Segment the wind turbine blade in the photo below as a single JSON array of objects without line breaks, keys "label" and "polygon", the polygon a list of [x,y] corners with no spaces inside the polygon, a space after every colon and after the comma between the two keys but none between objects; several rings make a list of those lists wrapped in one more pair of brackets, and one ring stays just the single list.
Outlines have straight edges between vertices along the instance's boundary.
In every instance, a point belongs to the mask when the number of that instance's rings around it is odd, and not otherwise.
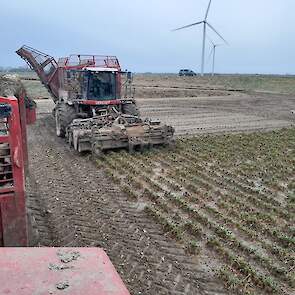
[{"label": "wind turbine blade", "polygon": [[229,45],[227,41],[223,38],[221,34],[217,32],[217,31],[212,25],[207,22],[207,24],[220,38],[228,45]]},{"label": "wind turbine blade", "polygon": [[205,21],[206,21],[208,16],[211,4],[212,0],[209,1],[209,2],[205,16]]},{"label": "wind turbine blade", "polygon": [[197,25],[204,23],[204,21],[200,21],[200,22],[195,23],[181,27],[173,30],[171,31],[176,31],[191,27]]}]

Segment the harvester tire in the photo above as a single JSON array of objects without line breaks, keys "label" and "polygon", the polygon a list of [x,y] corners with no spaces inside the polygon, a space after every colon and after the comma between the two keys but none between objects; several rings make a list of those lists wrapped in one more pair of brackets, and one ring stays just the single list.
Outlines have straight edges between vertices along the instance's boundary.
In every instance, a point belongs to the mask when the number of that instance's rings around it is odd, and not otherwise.
[{"label": "harvester tire", "polygon": [[100,145],[97,143],[93,143],[92,146],[92,155],[93,155],[97,158],[102,158],[104,154],[102,150]]},{"label": "harvester tire", "polygon": [[140,115],[140,113],[135,103],[127,103],[122,105],[122,113],[128,115],[136,116],[139,117]]},{"label": "harvester tire", "polygon": [[76,118],[77,118],[77,115],[74,107],[64,103],[59,103],[56,107],[55,113],[56,127],[56,135],[59,137],[65,137],[66,133],[67,126]]}]

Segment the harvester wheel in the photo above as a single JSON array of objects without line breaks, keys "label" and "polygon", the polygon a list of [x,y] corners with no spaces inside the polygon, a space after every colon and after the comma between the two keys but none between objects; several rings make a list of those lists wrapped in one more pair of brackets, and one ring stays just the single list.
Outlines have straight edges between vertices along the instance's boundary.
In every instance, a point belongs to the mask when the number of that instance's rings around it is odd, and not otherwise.
[{"label": "harvester wheel", "polygon": [[171,139],[164,145],[170,150],[175,150],[176,146],[176,142],[175,139]]},{"label": "harvester wheel", "polygon": [[59,137],[65,137],[66,131],[67,126],[77,117],[77,115],[74,107],[64,103],[59,103],[56,107],[55,113],[56,129],[56,135]]},{"label": "harvester wheel", "polygon": [[125,114],[139,117],[140,115],[140,113],[135,103],[127,103],[122,105],[122,113]]},{"label": "harvester wheel", "polygon": [[93,143],[92,146],[92,155],[93,155],[99,158],[103,157],[104,154],[99,144],[95,143]]},{"label": "harvester wheel", "polygon": [[132,154],[134,153],[134,144],[130,142],[129,143],[128,147],[128,151],[131,155]]}]

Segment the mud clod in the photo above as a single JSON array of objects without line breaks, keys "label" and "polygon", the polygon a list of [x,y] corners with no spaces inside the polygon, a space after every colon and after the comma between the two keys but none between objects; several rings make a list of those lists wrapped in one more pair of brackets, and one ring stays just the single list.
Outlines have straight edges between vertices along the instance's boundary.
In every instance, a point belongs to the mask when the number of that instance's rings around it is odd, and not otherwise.
[{"label": "mud clod", "polygon": [[70,266],[66,266],[61,264],[62,265],[54,264],[50,263],[48,268],[51,270],[58,271],[64,270],[66,269],[70,269],[74,267]]},{"label": "mud clod", "polygon": [[70,286],[68,281],[63,281],[65,282],[61,282],[56,284],[56,288],[59,290],[63,290],[69,287]]},{"label": "mud clod", "polygon": [[79,252],[77,251],[69,251],[67,252],[58,252],[57,254],[59,257],[61,262],[66,263],[68,263],[76,260],[81,256]]}]

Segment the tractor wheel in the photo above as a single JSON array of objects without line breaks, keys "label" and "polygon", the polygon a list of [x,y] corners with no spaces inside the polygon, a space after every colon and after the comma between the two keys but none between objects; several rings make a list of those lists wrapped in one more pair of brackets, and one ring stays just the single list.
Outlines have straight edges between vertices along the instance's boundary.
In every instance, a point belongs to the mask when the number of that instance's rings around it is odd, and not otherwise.
[{"label": "tractor wheel", "polygon": [[56,135],[59,137],[65,137],[67,125],[68,126],[76,117],[77,119],[77,115],[74,107],[64,103],[61,103],[56,106],[55,114],[56,128]]},{"label": "tractor wheel", "polygon": [[139,117],[140,115],[140,113],[135,103],[133,102],[131,103],[127,103],[122,105],[122,113],[125,114]]}]

